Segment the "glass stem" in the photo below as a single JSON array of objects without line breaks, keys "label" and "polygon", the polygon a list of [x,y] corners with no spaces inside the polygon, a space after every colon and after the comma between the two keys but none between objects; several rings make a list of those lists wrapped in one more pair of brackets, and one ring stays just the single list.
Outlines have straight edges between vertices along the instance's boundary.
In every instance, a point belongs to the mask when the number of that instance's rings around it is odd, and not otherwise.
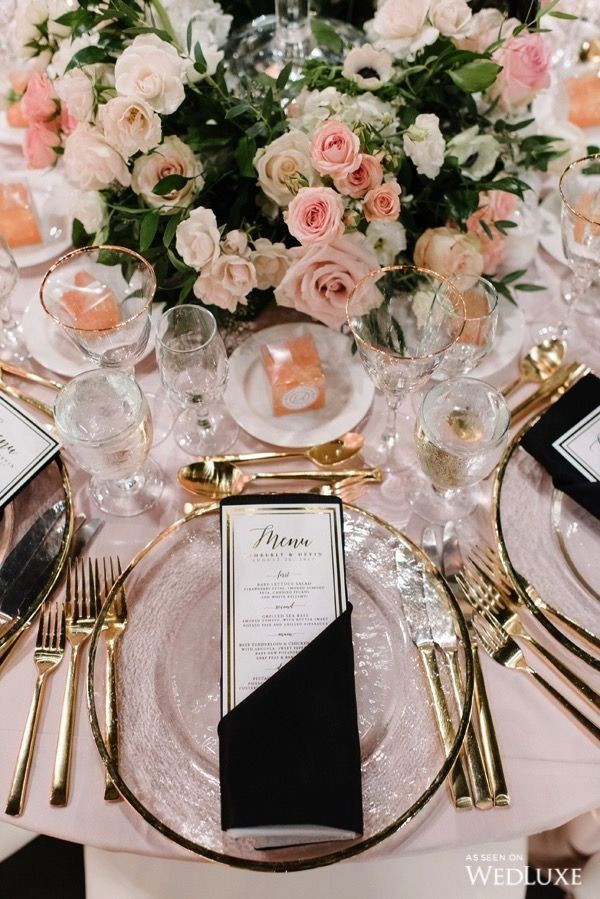
[{"label": "glass stem", "polygon": [[301,62],[305,54],[304,46],[310,37],[309,16],[309,0],[275,0],[275,13],[276,19],[275,38],[278,45],[283,49],[284,57],[287,61]]},{"label": "glass stem", "polygon": [[209,414],[208,407],[201,405],[195,409],[197,426],[200,431],[207,432],[212,431],[213,426]]},{"label": "glass stem", "polygon": [[389,449],[391,451],[397,440],[397,416],[399,401],[398,396],[387,396],[387,411],[386,418],[382,440]]}]

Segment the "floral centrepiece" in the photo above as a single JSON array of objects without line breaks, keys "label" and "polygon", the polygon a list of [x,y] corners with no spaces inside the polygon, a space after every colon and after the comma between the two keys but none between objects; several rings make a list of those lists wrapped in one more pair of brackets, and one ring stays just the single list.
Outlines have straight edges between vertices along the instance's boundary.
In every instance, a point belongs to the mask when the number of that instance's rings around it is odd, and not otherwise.
[{"label": "floral centrepiece", "polygon": [[[235,315],[255,314],[271,297],[337,329],[344,323],[346,301],[356,281],[381,264],[413,262],[444,274],[466,271],[491,277],[506,296],[512,288],[529,289],[520,272],[507,271],[506,236],[528,189],[528,172],[545,169],[561,153],[548,135],[537,133],[528,106],[549,84],[550,53],[538,17],[526,25],[492,8],[473,13],[467,0],[379,0],[365,24],[365,44],[342,48],[345,60],[339,67],[308,59],[302,80],[290,86],[285,69],[276,80],[263,76],[253,85],[233,84],[227,73],[224,46],[233,18],[214,0],[122,3],[118,0],[19,0],[18,27],[24,54],[46,70],[31,75],[20,106],[32,129],[27,156],[30,165],[53,163],[61,154],[68,179],[79,191],[74,207],[76,244],[108,242],[140,250],[156,268],[160,298],[172,304],[190,298]],[[322,28],[314,33],[331,45],[340,41],[336,33]]]}]

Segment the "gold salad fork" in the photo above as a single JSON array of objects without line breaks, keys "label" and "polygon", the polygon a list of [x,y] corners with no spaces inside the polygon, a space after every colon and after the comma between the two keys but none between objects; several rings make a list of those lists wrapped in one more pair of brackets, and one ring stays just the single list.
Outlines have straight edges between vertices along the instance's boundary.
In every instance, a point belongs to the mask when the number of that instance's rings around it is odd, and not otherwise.
[{"label": "gold salad fork", "polygon": [[17,816],[22,813],[34,749],[40,711],[47,675],[58,666],[64,655],[65,641],[65,616],[64,607],[46,603],[41,612],[34,654],[34,662],[38,671],[34,694],[22,738],[9,795],[5,811],[6,815]]},{"label": "gold salad fork", "polygon": [[50,803],[55,806],[64,806],[68,803],[73,736],[78,688],[78,667],[80,650],[91,634],[98,614],[98,564],[96,559],[95,567],[91,559],[78,558],[69,563],[66,581],[66,636],[71,648],[70,660],[61,715],[52,784]]},{"label": "gold salad fork", "polygon": [[530,676],[548,692],[558,702],[593,736],[600,741],[600,728],[589,719],[548,681],[528,664],[518,643],[496,622],[491,618],[486,618],[477,612],[473,619],[474,625],[482,646],[495,661],[507,668],[524,672]]},{"label": "gold salad fork", "polygon": [[589,703],[596,712],[600,712],[600,695],[549,650],[528,632],[511,603],[511,595],[503,589],[500,591],[472,557],[465,565],[463,577],[463,588],[470,603],[484,617],[496,623],[513,637],[526,640],[534,650],[553,666],[558,673]]},{"label": "gold salad fork", "polygon": [[[119,745],[118,734],[117,679],[117,649],[118,641],[127,626],[127,609],[124,589],[121,589],[113,600],[105,618],[103,626],[103,632],[107,653],[106,680],[106,743],[109,754],[115,765],[118,766]],[[106,559],[103,560],[103,584],[104,598],[106,598],[116,579],[115,576],[113,559],[109,557],[110,579],[108,576]],[[122,798],[106,770],[104,800],[109,801],[116,801]],[[117,556],[116,562],[117,574],[121,576],[121,567],[120,560]]]}]

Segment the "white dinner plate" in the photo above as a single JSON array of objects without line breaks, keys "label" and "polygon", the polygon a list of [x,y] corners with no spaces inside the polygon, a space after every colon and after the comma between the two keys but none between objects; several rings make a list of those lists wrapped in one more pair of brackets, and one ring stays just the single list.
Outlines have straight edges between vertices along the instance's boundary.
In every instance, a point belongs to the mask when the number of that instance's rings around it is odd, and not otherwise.
[{"label": "white dinner plate", "polygon": [[0,144],[10,146],[21,146],[23,141],[26,129],[24,128],[16,128],[9,124],[5,110],[0,110]]},{"label": "white dinner plate", "polygon": [[544,198],[540,205],[541,219],[541,226],[539,238],[541,246],[555,259],[565,265],[568,264],[563,250],[560,219],[561,215],[561,200],[558,191],[553,191]]},{"label": "white dinner plate", "polygon": [[35,205],[43,243],[13,249],[12,252],[19,268],[25,268],[48,262],[65,252],[71,245],[72,218],[68,211],[73,190],[68,184],[61,172],[54,169],[47,169],[36,171],[29,171],[12,179],[28,183]]},{"label": "white dinner plate", "polygon": [[[336,438],[355,427],[369,410],[373,399],[374,387],[357,357],[352,355],[350,338],[323,325],[308,323],[287,323],[265,329],[251,336],[233,352],[230,358],[230,376],[224,400],[230,413],[239,425],[251,435],[267,443],[288,448],[306,446],[329,441]],[[278,417],[274,416],[270,389],[260,355],[260,347],[267,342],[279,342],[308,333],[314,338],[325,374],[326,400],[323,408],[300,413],[292,413]]]},{"label": "white dinner plate", "polygon": [[[25,309],[22,320],[22,327],[25,343],[30,354],[38,363],[51,371],[64,376],[73,377],[94,367],[94,363],[83,354],[43,309],[39,300],[35,300]],[[154,350],[155,340],[155,326],[164,308],[164,303],[154,304],[152,312],[153,325],[147,347],[142,358],[146,358]]]}]

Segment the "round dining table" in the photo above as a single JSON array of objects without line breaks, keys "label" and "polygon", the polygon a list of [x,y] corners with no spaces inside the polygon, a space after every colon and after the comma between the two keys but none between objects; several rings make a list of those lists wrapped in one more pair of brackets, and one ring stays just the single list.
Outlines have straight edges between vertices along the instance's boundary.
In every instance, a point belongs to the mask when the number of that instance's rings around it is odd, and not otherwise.
[{"label": "round dining table", "polygon": [[[511,798],[510,807],[484,811],[456,809],[444,785],[427,811],[406,830],[400,830],[357,859],[479,845],[536,833],[559,826],[580,814],[600,806],[600,745],[529,679],[507,670],[485,656],[482,663]],[[50,787],[67,666],[62,664],[49,680],[38,731],[38,738],[23,815],[15,819],[3,813],[35,680],[33,657],[35,627],[25,633],[0,671],[0,819],[31,831],[100,848],[171,859],[201,858],[157,833],[126,801],[104,802],[104,769],[90,729],[85,689],[79,690],[70,797],[66,808],[50,806]],[[134,518],[114,518],[98,512],[90,501],[87,475],[70,464],[76,512],[90,517],[99,515],[106,521],[89,549],[96,556],[119,556],[122,561],[128,560],[159,531],[181,516],[184,502],[190,498],[176,482],[176,472],[189,458],[169,436],[151,451],[165,473],[165,487],[159,502],[149,512]],[[523,293],[518,298],[526,319],[522,352],[532,344],[539,322],[556,323],[564,312],[560,299],[560,276],[567,270],[539,248],[527,279],[545,287],[544,291]],[[402,529],[417,542],[425,522],[414,517],[407,521],[398,517],[397,504],[385,484],[368,488],[357,503]],[[464,555],[477,538],[491,539],[491,477],[480,486],[480,502],[475,512],[457,526]],[[599,328],[592,318],[582,317],[568,346],[568,358],[585,362],[594,370],[600,370]],[[20,318],[28,305],[39,303],[39,285],[49,262],[22,270],[13,298],[13,309]],[[144,390],[159,395],[162,388],[153,352],[136,367],[136,377]],[[13,176],[25,170],[18,149],[0,148],[0,170]],[[598,691],[600,676],[567,655],[567,662]],[[491,378],[498,386],[513,380],[517,373],[517,357]],[[236,451],[268,448],[240,430]],[[22,384],[22,388],[51,402],[47,391]],[[25,364],[30,369],[49,374],[32,359]],[[530,384],[514,396],[518,401],[532,389]],[[374,406],[382,410],[384,399],[376,394]],[[541,660],[538,669],[554,679]]]}]

